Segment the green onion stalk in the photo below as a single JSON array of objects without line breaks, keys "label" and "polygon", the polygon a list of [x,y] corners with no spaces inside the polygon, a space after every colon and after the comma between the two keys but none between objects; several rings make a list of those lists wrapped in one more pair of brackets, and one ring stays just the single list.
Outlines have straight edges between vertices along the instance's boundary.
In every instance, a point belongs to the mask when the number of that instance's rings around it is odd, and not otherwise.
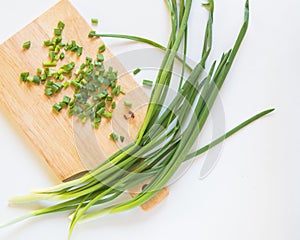
[{"label": "green onion stalk", "polygon": [[[165,51],[163,59],[155,81],[145,119],[135,140],[112,155],[97,167],[78,179],[45,189],[37,190],[26,196],[22,196],[11,199],[11,203],[20,205],[25,203],[39,201],[48,201],[50,206],[36,210],[2,225],[2,227],[35,216],[65,211],[71,211],[70,220],[69,238],[77,222],[85,222],[106,215],[126,211],[139,206],[149,200],[165,186],[176,172],[182,163],[207,151],[249,124],[273,111],[275,109],[268,109],[257,114],[218,138],[211,143],[193,152],[191,151],[192,147],[202,130],[222,86],[226,78],[247,30],[249,18],[249,6],[247,0],[244,9],[244,21],[233,48],[225,52],[219,61],[214,61],[211,65],[207,74],[204,70],[212,48],[212,30],[214,11],[214,1],[210,0],[205,6],[209,13],[204,38],[201,59],[192,70],[186,63],[187,43],[187,26],[193,0],[180,0],[178,5],[176,0],[167,0],[167,5],[170,11],[171,24],[172,28],[168,43],[165,47],[151,40],[139,37],[119,34],[104,34],[90,33],[89,37],[114,37],[143,42],[159,48]],[[172,72],[176,59],[180,59],[182,66],[181,76],[178,90],[171,102],[164,108],[173,78]],[[133,198],[116,203],[111,202],[131,188],[143,182],[148,179],[152,180]],[[183,47],[183,57],[178,58],[178,50]],[[183,76],[188,70],[189,74],[185,81]]]}]

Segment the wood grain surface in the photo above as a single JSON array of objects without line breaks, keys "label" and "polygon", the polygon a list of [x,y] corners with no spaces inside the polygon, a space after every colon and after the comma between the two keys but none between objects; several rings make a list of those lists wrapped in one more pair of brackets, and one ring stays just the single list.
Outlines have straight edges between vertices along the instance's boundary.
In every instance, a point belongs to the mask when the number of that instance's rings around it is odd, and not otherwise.
[{"label": "wood grain surface", "polygon": [[[65,23],[65,27],[63,31],[63,42],[69,42],[74,39],[83,49],[83,54],[80,58],[75,54],[66,54],[66,58],[57,66],[74,61],[78,68],[85,60],[85,56],[95,58],[99,46],[103,44],[101,38],[93,39],[88,38],[91,27],[68,1],[64,0],[58,3],[1,45],[0,50],[0,106],[5,108],[23,132],[52,169],[59,179],[64,180],[71,178],[96,166],[107,157],[133,139],[142,123],[145,115],[148,98],[144,92],[108,49],[104,52],[105,62],[119,72],[118,82],[126,92],[126,95],[121,95],[117,101],[117,107],[113,113],[113,120],[102,122],[98,130],[94,130],[89,123],[84,125],[68,115],[67,111],[57,114],[53,113],[52,108],[53,104],[60,101],[64,95],[72,96],[72,89],[68,88],[56,96],[50,98],[44,95],[44,86],[23,83],[20,79],[20,72],[28,71],[33,75],[37,68],[42,68],[41,63],[48,60],[48,49],[43,46],[43,41],[53,38],[53,31],[59,20]],[[125,136],[125,141],[116,143],[109,139],[109,134],[112,132]],[[135,113],[135,119],[127,120],[123,117],[130,110]],[[23,43],[29,40],[32,44],[29,50],[22,50]],[[133,105],[130,109],[123,104],[125,99],[132,101]],[[153,206],[158,203],[156,198]]]}]

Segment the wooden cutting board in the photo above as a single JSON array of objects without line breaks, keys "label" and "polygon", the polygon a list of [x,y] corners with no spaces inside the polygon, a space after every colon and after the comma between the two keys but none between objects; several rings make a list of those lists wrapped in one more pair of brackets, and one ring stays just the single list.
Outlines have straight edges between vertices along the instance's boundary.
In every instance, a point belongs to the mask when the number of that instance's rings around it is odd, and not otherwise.
[{"label": "wooden cutting board", "polygon": [[[67,54],[61,65],[74,61],[77,67],[84,62],[86,56],[95,58],[99,46],[103,44],[101,38],[91,39],[87,37],[91,27],[68,1],[63,0],[47,11],[0,46],[0,105],[5,108],[23,132],[41,155],[58,178],[64,181],[79,175],[91,169],[134,138],[144,119],[148,98],[129,72],[123,68],[107,47],[104,53],[105,62],[119,72],[118,84],[128,93],[117,98],[117,107],[113,113],[113,119],[102,121],[98,130],[93,129],[89,123],[83,124],[68,115],[67,111],[57,114],[53,113],[52,108],[53,104],[60,101],[64,95],[72,96],[72,89],[68,88],[56,96],[50,98],[44,95],[44,86],[23,83],[20,79],[20,72],[29,71],[31,75],[35,74],[37,68],[42,68],[41,63],[48,60],[48,49],[43,46],[43,41],[53,38],[53,30],[59,21],[65,22],[63,33],[63,42],[70,42],[74,39],[84,49],[81,57]],[[115,132],[126,137],[124,142],[113,142],[109,137],[110,132]],[[169,193],[165,188],[161,193],[147,209],[158,203]],[[22,50],[23,42],[30,40],[32,44],[29,50]],[[136,118],[127,120],[123,117],[130,111],[134,112]],[[131,108],[126,107],[123,103],[126,99],[134,103]]]}]

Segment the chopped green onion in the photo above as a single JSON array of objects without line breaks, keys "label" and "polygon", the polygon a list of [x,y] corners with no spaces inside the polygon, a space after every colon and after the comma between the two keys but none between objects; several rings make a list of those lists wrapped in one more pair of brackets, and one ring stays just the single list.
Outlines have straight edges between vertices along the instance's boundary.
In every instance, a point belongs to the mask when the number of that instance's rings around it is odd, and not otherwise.
[{"label": "chopped green onion", "polygon": [[141,70],[140,68],[136,68],[133,72],[134,75],[138,74]]},{"label": "chopped green onion", "polygon": [[101,62],[104,61],[104,57],[103,54],[97,54],[97,60]]},{"label": "chopped green onion", "polygon": [[62,30],[64,29],[65,25],[62,21],[59,21],[57,27]]},{"label": "chopped green onion", "polygon": [[20,74],[20,78],[23,82],[27,81],[27,79],[29,76],[29,72],[23,72]]},{"label": "chopped green onion", "polygon": [[143,85],[146,86],[152,87],[153,83],[153,81],[149,80],[143,80]]},{"label": "chopped green onion", "polygon": [[99,45],[98,51],[99,53],[103,53],[106,49],[106,47],[103,43],[100,47]]},{"label": "chopped green onion", "polygon": [[132,102],[128,100],[125,100],[124,103],[125,106],[130,107],[132,106]]},{"label": "chopped green onion", "polygon": [[80,56],[82,55],[83,48],[82,47],[78,47],[77,50],[77,55]]},{"label": "chopped green onion", "polygon": [[112,96],[108,96],[106,97],[107,101],[112,101],[113,99],[113,97]]},{"label": "chopped green onion", "polygon": [[41,81],[45,81],[47,79],[47,75],[44,73],[42,73],[41,76]]},{"label": "chopped green onion", "polygon": [[125,139],[125,137],[124,136],[120,136],[120,141],[123,143]]},{"label": "chopped green onion", "polygon": [[51,62],[45,62],[41,63],[43,64],[43,67],[53,67],[57,66],[57,62],[55,61]]},{"label": "chopped green onion", "polygon": [[88,35],[89,38],[93,38],[96,34],[96,31],[95,30],[91,30]]},{"label": "chopped green onion", "polygon": [[53,51],[49,51],[49,57],[51,62],[53,62],[55,59],[55,52]]},{"label": "chopped green onion", "polygon": [[56,103],[53,105],[53,110],[55,110],[57,112],[61,111],[62,107],[60,104]]},{"label": "chopped green onion", "polygon": [[113,132],[113,133],[110,134],[110,138],[114,141],[117,141],[118,139],[118,135],[117,134]]},{"label": "chopped green onion", "polygon": [[100,116],[104,114],[105,110],[106,109],[102,107],[95,113],[99,116]]},{"label": "chopped green onion", "polygon": [[24,48],[22,49],[29,49],[31,45],[31,41],[26,41],[28,42],[24,42],[22,47]]},{"label": "chopped green onion", "polygon": [[41,80],[41,78],[39,76],[35,75],[33,77],[33,82],[37,84],[40,84]]},{"label": "chopped green onion", "polygon": [[62,32],[62,30],[57,28],[58,29],[54,29],[54,35],[59,36],[61,36]]},{"label": "chopped green onion", "polygon": [[59,57],[61,60],[64,59],[65,55],[64,51],[63,53],[62,51],[61,54],[60,53]]},{"label": "chopped green onion", "polygon": [[117,108],[116,107],[116,102],[112,102],[111,107],[113,109]]},{"label": "chopped green onion", "polygon": [[71,100],[72,99],[68,96],[64,96],[62,102],[66,104],[66,105],[70,105],[69,104]]},{"label": "chopped green onion", "polygon": [[39,67],[36,71],[38,75],[39,73],[39,75],[42,74],[42,71]]},{"label": "chopped green onion", "polygon": [[102,113],[103,116],[107,118],[112,118],[112,113],[110,112],[104,111],[106,112]]},{"label": "chopped green onion", "polygon": [[49,46],[53,45],[53,44],[51,40],[45,40],[44,42],[44,46]]},{"label": "chopped green onion", "polygon": [[98,19],[96,18],[92,18],[91,21],[92,24],[98,24]]},{"label": "chopped green onion", "polygon": [[51,88],[46,88],[45,91],[45,95],[49,96],[53,95],[53,92]]}]

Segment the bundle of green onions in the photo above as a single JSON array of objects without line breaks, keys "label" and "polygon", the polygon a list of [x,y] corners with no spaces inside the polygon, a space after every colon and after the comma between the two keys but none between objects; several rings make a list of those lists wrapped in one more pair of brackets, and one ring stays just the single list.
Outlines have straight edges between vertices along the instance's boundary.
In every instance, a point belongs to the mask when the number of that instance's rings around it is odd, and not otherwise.
[{"label": "bundle of green onions", "polygon": [[[183,68],[187,69],[185,60],[186,56],[187,41],[186,37],[189,15],[191,8],[192,0],[180,0],[179,6],[175,0],[167,0],[171,15],[172,29],[167,47],[165,48],[165,54],[151,96],[144,122],[135,140],[111,156],[96,168],[81,178],[46,189],[32,192],[30,195],[13,198],[11,202],[17,204],[45,200],[54,203],[49,206],[32,212],[24,216],[7,223],[7,225],[35,216],[64,211],[72,211],[70,229],[70,236],[76,223],[86,221],[109,214],[130,210],[144,203],[150,199],[164,187],[175,173],[183,162],[196,156],[210,149],[252,122],[274,110],[272,109],[266,110],[254,116],[199,150],[191,153],[191,148],[202,130],[212,107],[230,69],[248,27],[249,13],[248,1],[246,1],[244,13],[244,22],[233,48],[223,54],[219,62],[214,61],[207,75],[204,70],[206,61],[210,53],[212,45],[212,30],[214,7],[214,1],[210,0],[205,6],[209,11],[203,47],[202,58],[199,62],[191,71],[187,79],[183,81],[184,69],[182,72],[182,76],[177,93],[168,106],[164,107],[172,79],[172,70],[175,62],[178,57],[178,50],[183,44],[184,56],[181,60]],[[119,203],[108,204],[132,187],[147,180],[151,179],[141,192],[131,199]],[[133,36],[121,35],[114,36],[145,42],[161,48],[161,45],[149,40]],[[100,206],[105,203],[105,207]]]}]

